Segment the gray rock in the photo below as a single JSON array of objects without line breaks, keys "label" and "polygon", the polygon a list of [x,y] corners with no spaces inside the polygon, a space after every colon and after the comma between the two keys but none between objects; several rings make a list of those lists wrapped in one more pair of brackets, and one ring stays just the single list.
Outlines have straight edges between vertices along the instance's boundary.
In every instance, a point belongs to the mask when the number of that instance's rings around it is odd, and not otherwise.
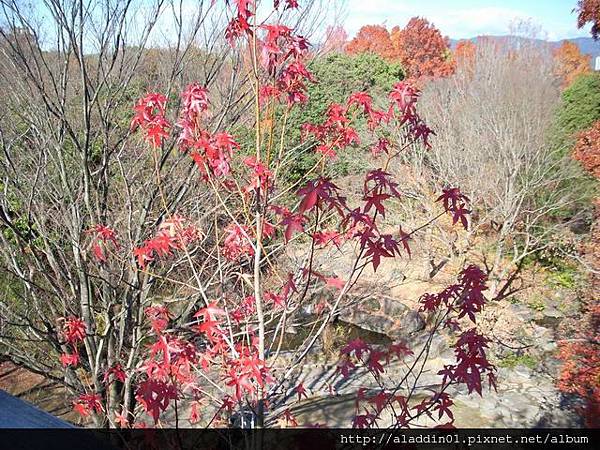
[{"label": "gray rock", "polygon": [[531,320],[532,316],[532,312],[530,308],[522,304],[518,303],[516,304],[511,304],[509,308],[510,312],[509,313],[516,316],[523,321],[527,321]]},{"label": "gray rock", "polygon": [[394,327],[394,321],[389,318],[364,311],[355,311],[350,317],[344,318],[340,318],[344,321],[352,324],[364,329],[382,334],[386,334]]},{"label": "gray rock", "polygon": [[557,309],[553,307],[547,307],[542,311],[541,318],[536,321],[536,322],[545,327],[555,328],[558,324],[564,317],[563,313]]},{"label": "gray rock", "polygon": [[426,324],[424,319],[418,312],[411,309],[398,300],[386,298],[377,298],[373,297],[364,300],[359,303],[350,305],[342,309],[339,315],[339,319],[364,329],[386,335],[393,339],[397,339],[409,336],[424,329]]},{"label": "gray rock", "polygon": [[561,369],[562,365],[562,361],[555,357],[551,356],[546,356],[542,363],[542,367],[544,371],[554,377],[557,377]]},{"label": "gray rock", "polygon": [[402,334],[409,335],[421,331],[425,328],[426,323],[422,316],[416,311],[410,311],[407,312],[401,320],[401,326]]},{"label": "gray rock", "polygon": [[498,410],[498,404],[497,397],[492,395],[488,395],[483,397],[479,403],[479,407],[482,415],[495,419],[502,416]]},{"label": "gray rock", "polygon": [[409,308],[401,302],[399,301],[387,298],[385,298],[379,301],[380,307],[379,311],[383,314],[393,319],[398,319],[410,312]]},{"label": "gray rock", "polygon": [[449,348],[449,344],[447,339],[443,336],[437,335],[432,338],[429,354],[432,357],[440,357],[443,359],[448,359],[453,361],[455,355],[453,350]]},{"label": "gray rock", "polygon": [[514,373],[521,378],[523,378],[527,379],[531,378],[531,369],[523,365],[517,365],[514,369]]}]

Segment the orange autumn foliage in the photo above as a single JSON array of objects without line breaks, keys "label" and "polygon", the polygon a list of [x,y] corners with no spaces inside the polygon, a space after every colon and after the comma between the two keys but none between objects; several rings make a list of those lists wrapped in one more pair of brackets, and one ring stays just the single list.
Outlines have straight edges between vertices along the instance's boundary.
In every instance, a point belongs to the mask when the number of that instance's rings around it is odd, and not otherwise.
[{"label": "orange autumn foliage", "polygon": [[562,45],[554,52],[554,57],[556,64],[555,74],[561,81],[561,87],[564,89],[568,87],[579,75],[591,72],[590,65],[590,56],[581,53],[578,47],[574,42],[564,41]]},{"label": "orange autumn foliage", "polygon": [[364,25],[346,47],[346,53],[353,54],[372,52],[387,60],[396,61],[401,63],[409,79],[421,82],[427,79],[447,76],[453,73],[454,63],[450,57],[449,41],[447,37],[443,37],[440,31],[432,24],[423,18],[413,17],[403,29],[397,26],[392,29],[391,33],[382,25]]},{"label": "orange autumn foliage", "polygon": [[453,53],[453,58],[456,65],[458,67],[472,68],[474,65],[476,53],[476,45],[472,41],[468,40],[462,40],[457,43]]},{"label": "orange autumn foliage", "polygon": [[564,392],[577,395],[583,399],[585,403],[581,411],[586,426],[592,428],[600,427],[600,352],[598,347],[600,343],[600,304],[594,304],[586,311],[581,321],[581,337],[572,341],[563,343],[559,347],[559,358],[564,361],[558,381],[558,388]]},{"label": "orange autumn foliage", "polygon": [[591,128],[579,134],[573,153],[573,158],[581,163],[584,168],[594,176],[600,180],[600,121],[597,121]]},{"label": "orange autumn foliage", "polygon": [[423,80],[429,78],[435,78],[447,76],[453,73],[454,66],[450,58],[449,41],[447,37],[443,37],[440,31],[426,19],[418,17],[412,17],[404,29],[395,28],[392,32],[392,42],[399,60],[403,66],[409,78],[416,80]]},{"label": "orange autumn foliage", "polygon": [[395,59],[395,51],[390,38],[390,34],[384,26],[378,25],[366,25],[361,28],[356,36],[350,41],[346,47],[346,52],[350,54],[370,53],[374,53],[386,59]]},{"label": "orange autumn foliage", "polygon": [[[596,220],[592,227],[590,234],[590,241],[584,248],[582,253],[589,262],[593,270],[588,276],[587,286],[582,296],[584,306],[578,326],[578,332],[575,337],[560,344],[558,356],[563,362],[557,385],[561,391],[576,395],[582,399],[584,403],[581,412],[586,426],[594,428],[600,427],[600,294],[600,277],[598,273],[600,269],[600,201],[596,203]],[[579,134],[573,153],[573,158],[580,162],[584,169],[600,180],[600,121],[597,121],[591,128]]]}]

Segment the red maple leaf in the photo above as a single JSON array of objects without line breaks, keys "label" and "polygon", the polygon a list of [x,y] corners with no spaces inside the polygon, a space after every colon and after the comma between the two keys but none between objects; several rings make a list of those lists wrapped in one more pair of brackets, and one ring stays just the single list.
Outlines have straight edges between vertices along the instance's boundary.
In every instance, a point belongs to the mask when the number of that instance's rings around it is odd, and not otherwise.
[{"label": "red maple leaf", "polygon": [[377,193],[364,197],[363,200],[365,203],[363,210],[366,214],[370,211],[371,207],[375,207],[376,211],[380,213],[385,218],[385,207],[382,202],[390,198],[391,195],[383,193]]},{"label": "red maple leaf", "polygon": [[361,359],[363,352],[370,350],[370,346],[361,339],[357,338],[350,341],[346,346],[341,349],[341,354],[346,355],[352,355],[352,352],[356,358]]},{"label": "red maple leaf", "polygon": [[471,212],[465,208],[463,207],[465,206],[460,206],[452,210],[453,224],[455,224],[460,220],[461,224],[466,231],[468,228],[468,224],[467,215]]},{"label": "red maple leaf", "polygon": [[210,319],[206,320],[200,324],[195,326],[195,330],[199,333],[203,333],[210,337],[211,336],[217,336],[222,334],[222,331],[220,327],[220,322]]},{"label": "red maple leaf", "polygon": [[217,307],[217,303],[216,302],[211,302],[205,307],[200,309],[194,314],[193,318],[203,318],[203,320],[214,320],[218,316],[224,316],[226,312],[222,309]]},{"label": "red maple leaf", "polygon": [[451,211],[457,208],[459,205],[464,204],[469,202],[469,200],[460,190],[460,188],[454,188],[451,187],[442,189],[442,193],[436,200],[436,202],[442,201],[443,206],[446,211]]},{"label": "red maple leaf", "polygon": [[248,373],[238,373],[235,369],[231,369],[228,373],[227,378],[226,385],[234,388],[235,390],[233,398],[239,401],[242,399],[245,393],[252,394],[256,391],[256,386],[253,384],[252,379]]},{"label": "red maple leaf", "polygon": [[101,398],[99,394],[81,394],[73,403],[74,410],[79,413],[83,417],[87,417],[93,412],[100,414],[103,410],[101,402]]},{"label": "red maple leaf", "polygon": [[145,128],[146,134],[145,138],[147,142],[155,148],[160,147],[163,140],[169,136],[168,129],[171,125],[161,116],[157,116],[153,121],[148,123]]},{"label": "red maple leaf", "polygon": [[306,398],[308,398],[307,392],[305,388],[302,383],[298,384],[293,390],[298,396],[298,401],[300,401],[303,395]]},{"label": "red maple leaf", "polygon": [[384,391],[380,391],[379,393],[372,397],[368,399],[369,403],[373,403],[375,405],[375,409],[377,413],[381,412],[386,406],[389,402],[389,401],[392,396],[392,394]]},{"label": "red maple leaf", "polygon": [[326,246],[332,243],[339,248],[342,242],[343,235],[336,231],[331,230],[318,232],[313,233],[313,237],[316,245]]},{"label": "red maple leaf", "polygon": [[367,240],[366,245],[367,249],[363,256],[366,258],[370,258],[373,266],[373,270],[376,271],[379,266],[381,262],[381,257],[393,257],[393,253],[390,253],[386,247],[381,239],[375,240]]},{"label": "red maple leaf", "polygon": [[86,405],[81,403],[75,402],[73,404],[73,410],[79,414],[80,416],[84,418],[90,415],[91,413],[88,409]]},{"label": "red maple leaf", "polygon": [[175,400],[177,397],[177,391],[174,385],[166,382],[154,379],[147,379],[139,383],[136,393],[136,398],[143,407],[145,411],[153,417],[155,423],[157,423],[161,413],[167,409],[171,400]]},{"label": "red maple leaf", "polygon": [[96,259],[101,262],[105,262],[106,261],[106,257],[103,249],[99,243],[94,243],[92,246],[93,253]]},{"label": "red maple leaf", "polygon": [[117,412],[114,413],[115,417],[114,422],[115,420],[115,424],[118,424],[120,428],[125,428],[129,427],[129,421],[126,414],[123,413],[123,411],[119,413]]},{"label": "red maple leaf", "polygon": [[334,288],[339,290],[343,290],[346,284],[347,283],[343,280],[337,277],[325,277],[326,285]]},{"label": "red maple leaf", "polygon": [[434,401],[436,404],[432,409],[439,411],[439,415],[438,419],[441,419],[445,413],[452,422],[454,419],[453,414],[450,408],[453,404],[453,402],[450,398],[448,393],[442,392],[434,396]]},{"label": "red maple leaf", "polygon": [[287,426],[297,427],[298,423],[294,416],[292,414],[289,409],[286,409],[282,414],[282,418],[284,419]]},{"label": "red maple leaf", "polygon": [[401,226],[399,227],[400,243],[401,241],[403,247],[408,254],[409,258],[411,257],[411,251],[408,242],[411,239],[410,234],[408,234],[403,231]]},{"label": "red maple leaf", "polygon": [[344,355],[341,359],[337,366],[337,370],[341,373],[344,378],[347,378],[349,375],[356,367],[347,355]]},{"label": "red maple leaf", "polygon": [[116,365],[108,369],[105,373],[103,380],[104,384],[110,384],[110,375],[113,375],[113,381],[117,381],[124,382],[127,376],[120,363]]},{"label": "red maple leaf", "polygon": [[306,218],[301,214],[290,214],[282,220],[281,225],[285,225],[284,237],[286,243],[290,241],[295,231],[296,232],[302,232],[304,229],[304,225]]},{"label": "red maple leaf", "polygon": [[368,358],[366,362],[367,369],[372,372],[375,377],[379,377],[380,374],[384,372],[384,369],[380,362],[380,360],[384,359],[386,355],[383,351],[371,350]]},{"label": "red maple leaf", "polygon": [[64,323],[62,332],[68,344],[75,344],[84,340],[86,336],[86,326],[82,319],[77,318],[72,316],[66,319]]},{"label": "red maple leaf", "polygon": [[388,348],[388,356],[394,354],[400,360],[409,355],[413,355],[413,352],[405,343],[401,342],[397,343],[395,343],[390,345]]},{"label": "red maple leaf", "polygon": [[307,185],[298,191],[298,195],[303,197],[299,207],[299,212],[302,214],[309,211],[317,205],[319,201],[327,203],[341,213],[342,208],[345,204],[345,199],[337,195],[338,187],[326,178],[318,178],[318,179],[307,182]]},{"label": "red maple leaf", "polygon": [[352,427],[355,428],[361,429],[365,428],[369,428],[371,427],[373,423],[375,418],[374,415],[369,413],[365,411],[366,414],[360,415],[355,415],[355,416],[352,423]]},{"label": "red maple leaf", "polygon": [[424,413],[428,416],[433,419],[432,415],[430,411],[431,407],[431,400],[428,398],[424,398],[420,403],[416,405],[412,408],[410,409],[416,410],[416,416],[419,416]]},{"label": "red maple leaf", "polygon": [[[363,187],[365,194],[372,191],[377,192],[383,192],[387,191],[391,195],[399,198],[401,195],[397,189],[398,185],[393,179],[391,174],[380,169],[370,170],[366,175]],[[372,182],[373,186],[369,187]]]},{"label": "red maple leaf", "polygon": [[147,263],[154,260],[153,255],[153,249],[149,246],[145,244],[141,247],[136,247],[133,252],[134,255],[137,260],[138,265],[143,269],[145,269]]},{"label": "red maple leaf", "polygon": [[60,361],[63,367],[66,367],[71,366],[75,367],[79,364],[80,358],[78,353],[68,354],[70,353],[60,354]]},{"label": "red maple leaf", "polygon": [[159,335],[167,326],[171,317],[171,316],[168,310],[165,306],[152,306],[146,308],[144,312],[150,321],[152,329]]},{"label": "red maple leaf", "polygon": [[365,114],[369,114],[372,108],[372,99],[371,95],[364,91],[362,92],[356,92],[351,94],[348,99],[347,104],[349,106],[354,105],[354,104],[362,108]]}]

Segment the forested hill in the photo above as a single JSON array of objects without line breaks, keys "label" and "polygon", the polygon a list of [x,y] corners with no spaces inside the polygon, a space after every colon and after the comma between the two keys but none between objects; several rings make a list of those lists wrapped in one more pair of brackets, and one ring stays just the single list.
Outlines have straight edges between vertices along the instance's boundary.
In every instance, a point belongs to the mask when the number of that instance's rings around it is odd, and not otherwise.
[{"label": "forested hill", "polygon": [[[592,64],[595,57],[600,56],[600,41],[595,41],[590,37],[580,37],[576,38],[565,39],[576,44],[581,52],[592,56]],[[502,40],[509,38],[511,36],[479,36],[468,39],[474,41],[481,37],[492,38]],[[557,41],[550,41],[550,44],[557,47],[561,45],[564,40]],[[450,39],[451,46],[453,49],[460,40],[454,39]]]}]

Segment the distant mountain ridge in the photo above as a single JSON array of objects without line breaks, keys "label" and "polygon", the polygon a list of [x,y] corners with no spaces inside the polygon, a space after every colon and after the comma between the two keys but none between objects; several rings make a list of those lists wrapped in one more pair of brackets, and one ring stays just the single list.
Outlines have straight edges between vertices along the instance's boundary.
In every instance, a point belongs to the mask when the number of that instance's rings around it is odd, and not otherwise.
[{"label": "distant mountain ridge", "polygon": [[[554,47],[558,47],[565,41],[569,41],[575,43],[583,54],[587,54],[591,56],[591,62],[593,67],[595,58],[600,56],[600,41],[596,41],[590,37],[579,37],[575,38],[572,38],[555,41],[546,41]],[[475,42],[478,38],[482,37],[501,40],[511,37],[507,35],[497,36],[486,35],[484,36],[479,36],[467,39]],[[450,39],[450,44],[453,49],[460,40],[454,39]]]}]

